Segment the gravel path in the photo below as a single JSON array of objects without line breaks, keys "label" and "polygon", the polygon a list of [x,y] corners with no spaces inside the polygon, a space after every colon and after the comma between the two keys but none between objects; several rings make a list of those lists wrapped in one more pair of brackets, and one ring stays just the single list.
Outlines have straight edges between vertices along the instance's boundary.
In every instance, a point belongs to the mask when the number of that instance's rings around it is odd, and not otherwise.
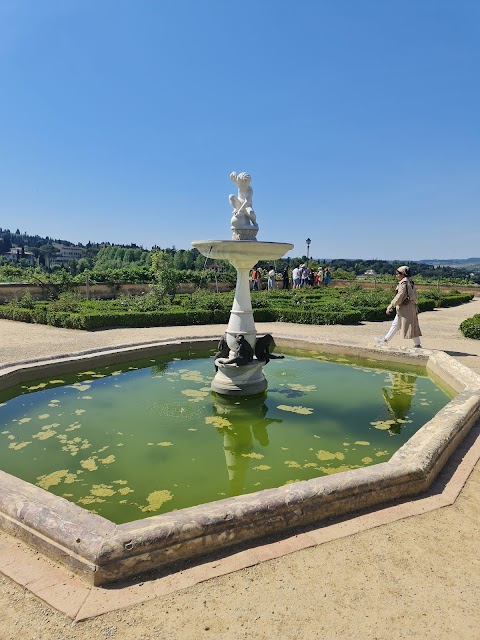
[{"label": "gravel path", "polygon": [[[480,537],[480,465],[477,466],[454,505],[337,540],[194,586],[181,592],[75,625],[6,578],[0,579],[0,640],[74,640],[112,638],[130,640],[199,640],[206,638],[233,640],[244,638],[263,640],[362,639],[390,640],[395,639],[480,640],[480,557],[478,541]],[[135,329],[117,329],[88,333],[0,320],[0,364],[35,357],[184,336],[220,336],[224,326]],[[462,319],[480,312],[480,299],[466,305],[424,313],[420,316],[424,347],[444,350],[480,373],[480,341],[465,339],[457,328]],[[369,323],[354,327],[316,326],[265,323],[258,326],[259,331],[286,334],[343,339],[364,343],[385,332],[389,324]],[[409,341],[396,340],[395,345],[408,345]]]}]

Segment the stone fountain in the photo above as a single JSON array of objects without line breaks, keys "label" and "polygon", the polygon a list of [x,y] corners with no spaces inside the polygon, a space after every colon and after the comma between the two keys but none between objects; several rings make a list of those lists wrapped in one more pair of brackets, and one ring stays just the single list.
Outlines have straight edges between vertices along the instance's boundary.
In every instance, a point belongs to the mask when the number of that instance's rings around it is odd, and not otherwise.
[{"label": "stone fountain", "polygon": [[249,174],[232,172],[229,177],[238,187],[238,196],[230,195],[229,200],[234,212],[231,219],[232,240],[218,240],[196,241],[190,243],[206,257],[227,260],[236,268],[237,276],[235,295],[226,332],[220,341],[215,360],[216,374],[211,384],[212,391],[222,395],[245,396],[259,394],[267,389],[268,384],[263,372],[263,368],[271,358],[277,358],[271,353],[275,345],[271,334],[257,338],[250,294],[250,271],[260,259],[272,261],[280,258],[294,246],[289,243],[259,242],[256,238],[259,229],[252,203],[253,191],[250,185],[251,178]]}]

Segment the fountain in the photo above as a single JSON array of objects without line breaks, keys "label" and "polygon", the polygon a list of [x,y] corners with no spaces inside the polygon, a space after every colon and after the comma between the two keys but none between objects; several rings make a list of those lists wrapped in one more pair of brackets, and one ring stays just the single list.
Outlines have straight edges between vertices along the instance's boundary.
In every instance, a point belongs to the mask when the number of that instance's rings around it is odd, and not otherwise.
[{"label": "fountain", "polygon": [[195,241],[191,244],[207,257],[227,260],[237,269],[237,277],[235,294],[228,325],[225,334],[220,340],[215,360],[216,374],[211,385],[212,391],[222,395],[245,396],[259,394],[267,389],[268,384],[263,372],[263,368],[271,358],[276,358],[271,353],[275,345],[273,338],[269,335],[257,338],[250,295],[249,276],[250,271],[259,260],[277,260],[294,247],[291,243],[259,242],[256,238],[259,229],[252,203],[253,190],[250,185],[251,177],[245,172],[240,173],[232,172],[229,177],[238,187],[238,195],[229,195],[229,201],[234,210],[231,221],[232,240],[217,240]]},{"label": "fountain", "polygon": [[[262,371],[275,345],[271,335],[257,337],[250,298],[249,271],[259,259],[276,260],[292,248],[291,243],[257,242],[258,225],[253,207],[249,175],[232,173],[231,178],[238,186],[238,196],[231,196],[233,239],[192,242],[204,256],[229,260],[237,270],[237,285],[229,322],[215,357],[216,373],[210,389],[197,371],[188,371],[176,354],[215,347],[209,337],[173,339],[0,364],[0,408],[6,418],[11,400],[26,390],[44,393],[45,405],[27,416],[21,399],[18,414],[10,416],[1,432],[5,467],[8,455],[16,456],[9,471],[0,468],[0,530],[18,538],[99,586],[254,539],[285,532],[419,493],[428,489],[446,461],[480,416],[480,377],[443,352],[369,346],[337,340],[298,337],[294,328],[276,337],[280,348],[302,350],[305,357],[361,358],[363,366],[389,370],[388,388],[383,381],[381,394],[383,417],[361,418],[358,399],[368,385],[362,381],[343,391],[356,412],[347,425],[352,438],[340,440],[343,448],[326,445],[328,431],[340,431],[325,406],[334,399],[323,384],[316,406],[313,395],[308,396],[308,406],[297,406],[287,398],[314,393],[316,369],[288,379],[278,368],[272,375],[269,395],[263,393],[268,385]],[[187,468],[194,481],[186,484],[190,495],[206,485],[203,469],[200,480],[194,478],[197,452],[214,457],[219,436],[223,447],[210,469],[223,472],[223,491],[213,486],[210,503],[188,498],[193,505],[158,514],[163,503],[174,504],[173,490],[163,484],[160,467],[168,479],[170,470]],[[458,394],[412,434],[410,416],[423,412],[412,406],[414,381],[406,365],[423,369]],[[126,430],[116,430],[111,408],[119,409],[115,398],[126,393],[116,379],[120,363],[140,378],[131,395],[144,406],[140,391],[156,402],[149,435],[139,436],[140,418],[128,396],[122,418],[128,420],[130,450],[117,439],[126,437]],[[159,403],[159,383],[150,394],[134,360],[145,359],[159,367],[157,374],[163,375],[162,357],[171,356],[179,371],[170,370],[164,393],[167,401]],[[58,455],[41,473],[39,487],[18,476],[33,472],[33,462],[45,463],[45,444],[58,441],[64,461],[59,469]],[[143,460],[157,467],[150,472],[140,501],[127,480],[128,466],[145,472],[146,466],[138,456],[142,443],[149,448]],[[200,433],[200,424],[210,440],[175,453],[175,438],[180,432],[178,415],[189,414],[193,423],[184,425],[184,441]],[[103,516],[82,506],[100,505],[108,509],[113,495],[123,507],[132,493],[132,509],[118,525],[110,513]],[[106,387],[108,400],[99,403],[109,413],[103,420],[95,419],[94,397],[82,393],[98,386]],[[386,447],[379,439],[399,438],[401,432],[408,437],[387,462]],[[64,382],[60,377],[75,373],[79,376],[60,398],[51,393]],[[176,379],[200,385],[198,389],[179,388],[181,398],[171,394]],[[287,480],[267,477],[274,466],[292,469]],[[317,446],[308,441],[307,454],[298,450],[299,435],[321,439]],[[77,433],[90,410],[92,417],[91,438]],[[269,448],[283,457],[279,464],[267,464],[269,440],[276,445]],[[284,412],[300,417],[303,423],[287,428]],[[97,442],[99,423],[107,427],[108,442]],[[164,420],[171,434],[159,437],[157,420]],[[109,377],[91,368],[114,366]],[[368,442],[358,431],[362,419],[368,431]],[[72,394],[75,406],[61,406],[67,395]],[[322,435],[316,433],[322,419],[329,423]],[[249,477],[249,469],[264,475],[265,480]],[[68,501],[78,488],[79,504]],[[237,495],[248,479],[249,493]],[[63,483],[60,496],[49,491]],[[167,410],[171,399],[178,413]],[[98,470],[99,479],[86,480]],[[367,446],[372,447],[372,456],[365,456]],[[354,456],[347,461],[347,446]],[[284,442],[282,431],[293,443]],[[63,413],[68,426],[60,424]],[[20,393],[12,389],[21,384]]]}]

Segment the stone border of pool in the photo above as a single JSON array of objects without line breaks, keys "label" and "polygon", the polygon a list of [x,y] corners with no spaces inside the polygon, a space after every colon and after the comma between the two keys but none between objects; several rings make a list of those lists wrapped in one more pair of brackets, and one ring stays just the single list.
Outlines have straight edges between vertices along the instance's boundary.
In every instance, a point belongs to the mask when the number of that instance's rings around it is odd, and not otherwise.
[{"label": "stone border of pool", "polygon": [[[352,342],[314,339],[299,339],[278,335],[274,337],[278,346],[367,358],[376,361],[411,364],[423,367],[455,390],[458,394],[385,463],[232,498],[118,525],[29,483],[0,471],[0,529],[26,542],[37,550],[65,565],[93,585],[101,585],[155,569],[173,562],[207,554],[217,549],[303,526],[425,491],[431,484],[449,457],[480,416],[480,377],[445,353],[422,350],[362,346]],[[183,339],[92,351],[33,361],[26,361],[0,367],[0,390],[46,375],[82,370],[87,366],[113,364],[150,356],[189,350],[215,347],[217,341],[210,338]]]}]

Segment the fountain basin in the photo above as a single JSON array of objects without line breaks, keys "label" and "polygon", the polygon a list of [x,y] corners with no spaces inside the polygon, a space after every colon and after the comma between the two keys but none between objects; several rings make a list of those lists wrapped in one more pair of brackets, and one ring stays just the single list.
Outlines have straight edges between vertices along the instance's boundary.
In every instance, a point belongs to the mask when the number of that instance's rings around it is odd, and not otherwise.
[{"label": "fountain basin", "polygon": [[[308,341],[276,336],[277,345],[324,352],[358,356],[376,360],[422,365],[457,391],[458,395],[417,433],[386,463],[249,494],[117,526],[105,519],[6,473],[0,474],[3,490],[0,499],[0,526],[9,533],[16,535],[80,573],[96,585],[143,572],[177,560],[191,557],[246,540],[310,523],[425,490],[480,414],[479,377],[445,354],[414,350],[369,348],[354,344],[331,341]],[[119,362],[190,349],[211,348],[215,342],[211,340],[188,340],[147,345],[18,364],[1,368],[0,388],[67,371],[82,370],[89,366]]]}]

